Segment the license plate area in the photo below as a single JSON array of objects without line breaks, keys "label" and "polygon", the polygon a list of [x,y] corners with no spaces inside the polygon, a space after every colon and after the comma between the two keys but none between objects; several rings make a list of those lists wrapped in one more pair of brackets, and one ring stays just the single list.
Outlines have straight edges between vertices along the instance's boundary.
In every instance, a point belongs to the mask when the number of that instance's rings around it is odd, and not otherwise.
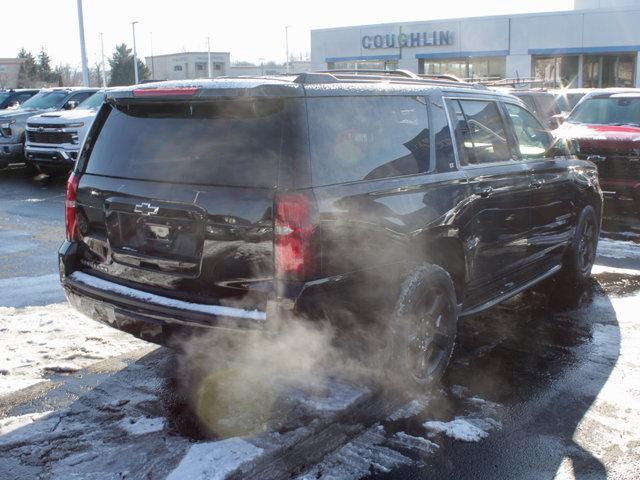
[{"label": "license plate area", "polygon": [[[146,214],[135,211],[140,202],[109,199],[105,203],[105,223],[113,261],[140,268],[178,274],[194,275],[201,259],[204,240],[205,215],[198,207],[177,205],[157,204],[158,210],[145,209]],[[147,213],[154,210],[153,214]]]}]

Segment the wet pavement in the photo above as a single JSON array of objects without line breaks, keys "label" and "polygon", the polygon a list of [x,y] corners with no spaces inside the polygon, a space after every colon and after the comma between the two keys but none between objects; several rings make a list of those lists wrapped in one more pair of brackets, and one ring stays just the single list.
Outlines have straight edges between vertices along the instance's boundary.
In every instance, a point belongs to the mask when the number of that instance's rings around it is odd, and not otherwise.
[{"label": "wet pavement", "polygon": [[[586,293],[575,299],[555,283],[520,295],[484,313],[460,322],[456,349],[441,388],[424,395],[408,395],[376,382],[330,375],[300,378],[295,382],[241,375],[243,389],[230,388],[224,383],[239,376],[234,371],[216,366],[186,377],[175,352],[148,344],[73,372],[49,372],[47,381],[0,398],[0,459],[0,479],[55,478],[207,478],[293,478],[396,479],[487,478],[575,479],[640,478],[640,315],[640,255],[630,257],[599,257],[598,263],[627,270],[599,268]],[[62,237],[63,183],[41,187],[16,170],[0,174],[0,262],[0,280],[21,285],[17,277],[43,278],[56,273],[55,252]],[[22,294],[23,305],[48,305],[56,283],[41,281],[38,294]],[[626,248],[637,239],[631,230],[608,237]],[[1,297],[0,305],[21,306],[13,296]]]}]

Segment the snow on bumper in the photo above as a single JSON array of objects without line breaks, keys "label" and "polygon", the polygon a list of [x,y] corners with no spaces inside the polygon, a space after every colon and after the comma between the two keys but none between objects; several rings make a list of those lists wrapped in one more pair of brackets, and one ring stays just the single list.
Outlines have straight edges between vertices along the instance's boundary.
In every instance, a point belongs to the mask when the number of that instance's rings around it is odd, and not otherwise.
[{"label": "snow on bumper", "polygon": [[65,277],[63,283],[67,297],[72,305],[83,313],[98,321],[102,322],[143,339],[166,345],[168,329],[197,328],[262,329],[266,321],[268,313],[258,310],[247,310],[228,306],[193,303],[174,299],[131,288],[77,271]]}]

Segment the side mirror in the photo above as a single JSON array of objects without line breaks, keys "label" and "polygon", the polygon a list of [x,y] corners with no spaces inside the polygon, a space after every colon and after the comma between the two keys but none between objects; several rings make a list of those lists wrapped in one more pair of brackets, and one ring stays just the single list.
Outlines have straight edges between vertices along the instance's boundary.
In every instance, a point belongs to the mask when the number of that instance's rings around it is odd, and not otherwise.
[{"label": "side mirror", "polygon": [[66,110],[70,110],[74,109],[78,106],[79,102],[71,100],[64,105],[64,109]]}]

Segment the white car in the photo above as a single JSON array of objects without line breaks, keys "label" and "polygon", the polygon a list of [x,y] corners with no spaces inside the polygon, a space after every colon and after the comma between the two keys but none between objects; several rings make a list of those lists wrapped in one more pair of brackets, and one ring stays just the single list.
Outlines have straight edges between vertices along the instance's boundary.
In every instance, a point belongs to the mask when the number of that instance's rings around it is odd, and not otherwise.
[{"label": "white car", "polygon": [[27,160],[36,166],[41,172],[48,173],[59,171],[68,171],[72,169],[77,159],[84,140],[104,100],[105,90],[100,90],[78,105],[77,109],[48,112],[30,117],[27,121],[26,131],[25,154]]}]

